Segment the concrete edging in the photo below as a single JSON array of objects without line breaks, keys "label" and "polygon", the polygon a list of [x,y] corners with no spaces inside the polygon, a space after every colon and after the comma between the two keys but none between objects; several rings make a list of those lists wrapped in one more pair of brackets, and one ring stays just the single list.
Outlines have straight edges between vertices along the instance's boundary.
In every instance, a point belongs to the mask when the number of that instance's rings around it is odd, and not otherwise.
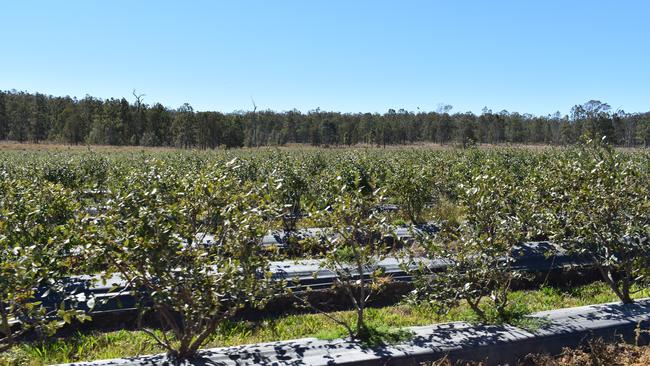
[{"label": "concrete edging", "polygon": [[[413,332],[413,338],[407,342],[389,346],[374,348],[364,347],[357,343],[341,339],[329,341],[311,338],[201,350],[198,358],[191,361],[184,361],[185,365],[414,365],[421,361],[434,360],[447,357],[451,360],[486,360],[488,365],[507,364],[516,364],[517,360],[531,353],[559,353],[563,347],[576,347],[590,338],[599,337],[609,340],[621,337],[627,341],[635,340],[636,329],[640,327],[646,330],[650,321],[650,299],[644,299],[632,304],[611,303],[553,310],[536,313],[530,317],[540,320],[538,330],[527,330],[508,325],[475,325],[464,322],[458,322],[406,328]],[[123,366],[173,364],[163,354],[130,358],[75,363],[66,365],[101,366]],[[647,334],[637,341],[648,344]]]}]

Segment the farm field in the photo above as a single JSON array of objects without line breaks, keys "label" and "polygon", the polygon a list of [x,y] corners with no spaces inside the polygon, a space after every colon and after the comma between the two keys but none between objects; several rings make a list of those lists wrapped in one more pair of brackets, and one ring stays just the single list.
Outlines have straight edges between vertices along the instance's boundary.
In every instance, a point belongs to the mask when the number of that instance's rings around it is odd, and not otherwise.
[{"label": "farm field", "polygon": [[45,365],[73,366],[212,365],[229,366],[514,365],[523,366],[628,365],[650,364],[650,77],[647,22],[650,2],[637,0],[594,5],[576,2],[392,1],[80,1],[35,1],[7,1],[0,12],[4,33],[0,63],[0,366]]},{"label": "farm field", "polygon": [[[183,151],[187,152],[189,150],[172,147],[124,146],[89,144],[81,144],[75,145],[45,141],[40,143],[7,141],[0,141],[0,151],[33,151],[66,152],[101,152],[105,153],[132,152],[146,152],[153,153],[160,152]],[[239,151],[289,151],[298,150],[315,151],[319,150],[323,151],[368,150],[447,150],[462,149],[460,145],[452,143],[444,144],[439,144],[427,142],[399,145],[389,145],[382,147],[372,144],[358,144],[351,146],[332,146],[325,148],[303,143],[290,143],[277,146],[267,145],[256,147],[242,147],[235,150]],[[555,146],[546,144],[478,144],[474,147],[481,149],[505,148],[534,150],[561,149],[562,145]],[[617,147],[617,149],[628,150],[643,150],[643,148],[633,148]],[[197,147],[196,151],[206,151]],[[220,151],[226,151],[223,147]]]},{"label": "farm field", "polygon": [[[533,311],[617,300],[628,302],[648,295],[646,279],[650,254],[650,154],[645,150],[616,150],[595,140],[567,148],[457,148],[261,149],[222,151],[187,151],[167,149],[62,149],[27,145],[25,149],[0,148],[1,227],[0,302],[3,306],[0,337],[1,361],[7,363],[44,364],[167,351],[178,358],[190,357],[198,348],[314,336],[327,338],[348,337],[375,344],[399,340],[399,327],[455,320],[525,324],[525,315]],[[567,251],[591,258],[603,281],[577,288],[515,290],[513,284],[526,275],[513,269],[517,244],[541,239],[563,244]],[[126,280],[142,312],[157,319],[159,324],[104,332],[96,330],[71,334],[63,323],[92,322],[92,309],[106,299],[71,289],[65,282],[69,276],[91,274],[109,277],[116,273]],[[314,303],[303,293],[289,291],[291,281],[271,281],[269,262],[297,258],[322,259],[322,266],[338,275],[333,285],[349,304],[349,311],[330,311],[327,303]],[[433,272],[423,265],[413,272],[413,292],[393,306],[372,308],[372,299],[387,288],[392,279],[376,267],[386,257],[400,258],[406,266],[427,257],[454,264]],[[305,311],[244,321],[236,317],[240,310],[261,308],[279,294],[290,297]],[[279,247],[261,245],[264,234],[281,230],[286,233]],[[396,225],[413,231],[408,240],[395,237]],[[320,228],[319,235],[299,236],[302,228]],[[215,239],[209,246],[202,243],[207,234]]]},{"label": "farm field", "polygon": [[[81,144],[75,145],[52,142],[43,142],[37,143],[9,141],[0,141],[0,151],[8,152],[17,151],[21,152],[40,151],[46,152],[75,153],[93,152],[100,153],[123,153],[146,152],[155,154],[161,152],[187,152],[192,150],[170,147],[126,146],[87,144]],[[242,147],[228,151],[251,151],[255,152],[264,151],[334,151],[368,150],[385,151],[421,150],[428,151],[448,150],[463,151],[462,145],[455,143],[442,144],[427,142],[417,142],[412,144],[378,146],[374,144],[358,144],[350,146],[338,146],[323,147],[302,143],[289,143],[277,146],[267,145],[256,147]],[[472,147],[480,150],[505,149],[516,149],[536,151],[545,150],[564,150],[571,145],[530,144],[514,143],[504,143],[498,144],[480,143]],[[633,152],[637,151],[642,152],[647,149],[643,147],[633,147],[615,146],[615,150]],[[195,152],[202,152],[211,151],[224,152],[229,150],[224,148],[212,150],[201,149],[197,148]]]}]

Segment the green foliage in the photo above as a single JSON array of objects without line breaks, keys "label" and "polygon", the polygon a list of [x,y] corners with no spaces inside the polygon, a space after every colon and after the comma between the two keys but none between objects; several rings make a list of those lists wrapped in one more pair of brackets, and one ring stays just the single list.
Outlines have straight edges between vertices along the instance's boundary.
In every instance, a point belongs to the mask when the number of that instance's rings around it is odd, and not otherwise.
[{"label": "green foliage", "polygon": [[[650,166],[650,154],[643,152],[619,152],[603,146],[587,145],[578,149],[530,151],[516,149],[439,151],[392,149],[283,151],[263,149],[253,151],[65,152],[52,153],[8,152],[0,153],[0,173],[2,267],[1,302],[9,304],[14,317],[29,319],[28,328],[46,333],[63,320],[72,320],[72,314],[34,302],[35,288],[58,293],[64,275],[94,272],[109,275],[116,272],[129,281],[143,308],[153,305],[167,332],[149,331],[158,347],[167,349],[178,357],[189,357],[199,346],[228,335],[231,316],[240,308],[264,304],[272,292],[267,268],[275,252],[261,248],[262,235],[281,229],[295,232],[304,227],[320,227],[322,235],[307,241],[297,235],[290,244],[291,257],[313,256],[324,260],[323,265],[339,275],[338,290],[347,295],[355,313],[323,315],[335,322],[337,331],[368,340],[381,325],[369,320],[368,302],[389,280],[375,266],[383,257],[400,255],[403,247],[410,247],[415,254],[447,260],[453,266],[434,277],[420,277],[417,296],[443,310],[456,311],[458,304],[487,321],[516,321],[531,308],[521,305],[525,300],[513,298],[509,287],[519,274],[512,272],[513,246],[527,237],[565,242],[573,251],[594,258],[614,292],[633,298],[646,289]],[[393,238],[394,224],[414,225],[432,218],[444,230],[435,237],[417,236],[403,244]],[[401,213],[382,212],[377,206],[398,202]],[[63,299],[68,306],[73,301],[87,301],[90,308],[95,299]],[[85,100],[84,108],[90,109],[96,102]],[[214,245],[202,245],[209,235]]]},{"label": "green foliage", "polygon": [[[469,183],[461,185],[460,200],[466,214],[464,221],[457,227],[446,224],[440,234],[428,242],[427,255],[433,259],[442,259],[450,263],[445,269],[432,275],[425,266],[421,266],[414,294],[417,298],[426,299],[435,303],[443,312],[454,306],[462,300],[466,301],[481,320],[488,321],[496,319],[501,321],[511,319],[517,312],[508,307],[508,295],[512,282],[520,275],[512,269],[513,258],[513,247],[524,238],[523,225],[518,213],[522,206],[523,188],[506,169],[497,162],[487,160],[481,173],[473,177]],[[479,306],[484,298],[488,298],[496,314],[495,318]]]},{"label": "green foliage", "polygon": [[550,198],[547,202],[551,212],[551,229],[556,240],[566,242],[574,252],[590,257],[594,260],[604,279],[624,303],[632,302],[630,295],[631,287],[636,283],[647,283],[650,253],[650,193],[648,189],[648,176],[643,174],[643,169],[638,162],[626,155],[615,151],[610,147],[589,140],[565,159],[558,162],[548,173],[547,184],[552,179],[553,183],[549,185]]},{"label": "green foliage", "polygon": [[434,171],[424,170],[415,170],[412,166],[404,165],[397,165],[391,172],[388,184],[390,192],[393,193],[395,201],[413,224],[421,224],[425,223],[424,212],[427,204],[431,204],[437,199],[439,195],[436,184]]},{"label": "green foliage", "polygon": [[[117,271],[133,288],[147,295],[138,297],[143,306],[150,302],[164,325],[172,330],[173,337],[160,336],[149,330],[150,335],[173,356],[180,358],[192,357],[196,351],[212,334],[223,320],[230,317],[243,306],[255,306],[265,302],[270,292],[270,282],[267,257],[262,254],[261,239],[268,227],[266,221],[268,211],[263,187],[243,183],[237,178],[235,160],[226,166],[179,175],[160,161],[149,161],[150,169],[130,173],[121,185],[114,187],[108,209],[102,216],[102,226],[98,228],[102,243],[92,249],[108,261],[109,268]],[[212,245],[204,245],[203,240],[209,234],[215,238]]]},{"label": "green foliage", "polygon": [[283,228],[288,237],[288,244],[292,252],[297,251],[292,247],[297,244],[292,234],[296,229],[297,223],[305,212],[303,205],[303,196],[309,194],[309,181],[306,172],[302,164],[292,164],[290,160],[286,156],[280,155],[278,159],[271,162],[275,167],[270,176],[271,181],[269,185],[274,199],[281,207],[281,212],[280,212]]},{"label": "green foliage", "polygon": [[135,100],[131,105],[125,98],[104,100],[89,96],[79,100],[68,97],[58,97],[15,91],[0,91],[0,139],[9,139],[21,142],[31,141],[36,143],[46,140],[71,144],[166,146],[204,149],[273,146],[295,143],[328,146],[367,144],[378,146],[427,143],[452,144],[466,148],[481,144],[574,144],[580,135],[601,136],[606,135],[611,144],[626,146],[650,146],[650,113],[628,114],[621,111],[614,112],[608,104],[593,100],[573,108],[570,116],[562,116],[558,113],[547,116],[535,116],[530,114],[504,111],[494,113],[486,107],[480,116],[470,112],[450,114],[452,106],[445,106],[436,112],[390,110],[384,114],[354,113],[315,110],[304,113],[294,110],[284,112],[262,111],[223,113],[210,111],[196,112],[188,103],[171,110],[158,103],[145,104],[142,95],[134,94]]},{"label": "green foliage", "polygon": [[[72,249],[79,245],[80,237],[76,230],[79,226],[77,216],[78,206],[75,202],[73,192],[60,185],[29,180],[5,178],[1,181],[0,217],[0,350],[10,347],[18,337],[31,330],[41,335],[50,335],[61,324],[60,320],[70,321],[78,314],[83,321],[81,314],[67,310],[63,301],[73,299],[66,299],[63,292],[63,284],[59,281],[69,273],[71,266],[75,263]],[[58,299],[59,308],[54,307],[47,308],[36,296]]]},{"label": "green foliage", "polygon": [[[89,331],[73,334],[64,338],[50,337],[41,341],[20,344],[15,346],[11,351],[0,354],[0,365],[28,364],[32,365],[53,364],[127,357],[164,352],[164,348],[160,347],[145,332],[134,330],[120,330],[111,332]],[[272,317],[265,317],[251,321],[233,321],[223,323],[207,343],[205,347],[220,347],[310,337],[316,337],[322,339],[337,339],[347,335],[347,329],[334,323],[323,314],[292,314]],[[437,314],[428,304],[419,304],[409,305],[403,304],[394,306],[366,309],[366,322],[370,328],[377,329],[382,336],[377,343],[390,343],[407,339],[411,335],[402,329],[408,326],[429,325],[434,323],[454,321],[476,321],[475,315],[464,303],[445,314]],[[515,291],[511,293],[511,300],[516,308],[531,312],[614,301],[616,297],[605,283],[597,282],[589,285],[577,287],[567,291],[548,287],[533,291]],[[338,318],[347,319],[353,324],[356,315],[354,311],[344,311],[335,313]],[[525,325],[529,329],[536,324],[526,324],[526,318],[522,318],[516,323]],[[647,292],[634,294],[635,299],[648,296]]]},{"label": "green foliage", "polygon": [[390,248],[386,239],[392,233],[385,216],[375,209],[383,199],[382,191],[378,189],[369,193],[363,175],[357,175],[353,181],[338,176],[336,187],[338,192],[330,206],[316,214],[325,228],[318,238],[323,251],[324,259],[321,265],[337,275],[334,286],[341,288],[349,299],[356,313],[356,320],[354,324],[332,317],[334,321],[344,326],[352,339],[370,340],[373,336],[374,332],[366,326],[364,313],[372,294],[381,289],[387,280],[377,265],[388,253]]}]

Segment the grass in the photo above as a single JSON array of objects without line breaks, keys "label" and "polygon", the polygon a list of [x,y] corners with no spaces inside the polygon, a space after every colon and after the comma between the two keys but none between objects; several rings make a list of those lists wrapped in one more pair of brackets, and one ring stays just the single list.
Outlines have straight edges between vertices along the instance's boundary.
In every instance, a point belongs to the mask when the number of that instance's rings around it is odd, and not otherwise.
[{"label": "grass", "polygon": [[[78,333],[64,339],[60,338],[18,345],[5,354],[0,355],[0,365],[37,365],[122,357],[165,352],[141,331],[120,330],[111,332],[98,332]],[[325,339],[333,339],[347,336],[344,328],[331,322],[323,314],[298,314],[265,319],[254,322],[232,322],[224,324],[209,340],[206,348],[309,337]],[[373,342],[397,342],[408,338],[408,332],[399,329],[404,327],[454,321],[476,321],[475,317],[467,305],[461,305],[444,314],[437,314],[430,305],[425,304],[417,305],[402,304],[381,308],[371,308],[367,310],[367,319],[369,327],[376,333]],[[616,301],[614,294],[603,283],[598,282],[568,290],[562,290],[555,288],[543,288],[538,290],[516,291],[510,295],[514,311],[521,314],[552,309]],[[350,311],[338,312],[337,317],[353,322],[354,314]],[[534,328],[537,324],[530,324],[524,318],[519,320],[519,325]],[[638,298],[650,296],[650,291],[642,291],[637,294]]]},{"label": "grass", "polygon": [[[49,141],[44,141],[40,143],[10,141],[4,140],[0,142],[0,151],[88,151],[89,149],[95,151],[124,152],[143,151],[162,151],[183,150],[175,147],[155,147],[137,146],[91,145],[85,144],[74,145]],[[327,148],[298,143],[291,143],[281,146],[263,146],[259,148],[239,148],[243,150],[278,149],[285,150],[335,150],[358,149],[380,149],[384,150],[415,149],[440,150],[446,150],[458,148],[457,144],[451,144],[441,145],[433,143],[419,143],[399,145],[386,145],[384,148],[373,144],[359,144],[350,146],[342,145],[338,147],[332,146]],[[516,148],[535,150],[542,150],[552,148],[558,148],[551,145],[517,144],[504,144],[500,145],[480,144],[476,147],[483,149],[490,149],[503,147]]]}]

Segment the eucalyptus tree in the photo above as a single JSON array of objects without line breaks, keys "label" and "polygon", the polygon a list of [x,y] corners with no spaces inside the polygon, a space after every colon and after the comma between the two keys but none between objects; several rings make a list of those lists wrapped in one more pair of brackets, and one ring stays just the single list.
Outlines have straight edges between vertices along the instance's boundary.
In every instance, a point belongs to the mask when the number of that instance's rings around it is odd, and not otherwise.
[{"label": "eucalyptus tree", "polygon": [[571,119],[503,111],[495,114],[486,108],[480,117],[471,113],[450,114],[451,106],[440,105],[436,112],[412,111],[390,109],[386,114],[346,113],[316,110],[303,114],[296,111],[283,112],[265,111],[257,112],[256,105],[251,112],[238,111],[223,115],[212,112],[195,113],[186,104],[175,110],[168,110],[158,103],[145,104],[141,96],[134,92],[134,104],[129,103],[126,98],[103,100],[89,96],[79,100],[68,97],[55,97],[12,90],[0,93],[0,139],[7,138],[20,141],[50,140],[78,144],[83,142],[150,146],[167,145],[185,148],[226,146],[231,147],[286,144],[292,142],[331,145],[373,144],[380,146],[430,141],[444,144],[454,141],[466,147],[478,143],[575,143],[581,134],[607,135],[611,143],[631,145],[649,142],[647,114],[626,114],[613,111],[608,104],[593,100],[571,109]]},{"label": "eucalyptus tree", "polygon": [[548,169],[545,183],[549,191],[549,222],[554,239],[565,244],[574,252],[591,258],[603,279],[623,303],[631,303],[635,285],[647,284],[650,253],[650,193],[647,172],[632,156],[616,151],[611,147],[593,140],[589,140]]},{"label": "eucalyptus tree", "polygon": [[0,139],[2,140],[6,139],[8,131],[9,125],[9,121],[7,113],[6,99],[6,93],[0,90]]},{"label": "eucalyptus tree", "polygon": [[[210,167],[182,173],[159,161],[147,161],[151,168],[133,172],[116,188],[99,230],[104,242],[98,247],[114,270],[127,281],[143,307],[150,305],[158,316],[166,332],[158,333],[145,329],[174,359],[192,358],[197,351],[218,328],[220,324],[245,306],[262,305],[272,293],[268,259],[264,254],[261,239],[267,230],[270,210],[265,187],[238,178],[236,158],[224,166]],[[213,239],[209,245],[205,240],[209,234]]]},{"label": "eucalyptus tree", "polygon": [[188,148],[195,146],[196,140],[196,120],[194,110],[187,102],[180,107],[178,109],[171,123],[171,129],[174,136],[174,143],[177,147]]}]

